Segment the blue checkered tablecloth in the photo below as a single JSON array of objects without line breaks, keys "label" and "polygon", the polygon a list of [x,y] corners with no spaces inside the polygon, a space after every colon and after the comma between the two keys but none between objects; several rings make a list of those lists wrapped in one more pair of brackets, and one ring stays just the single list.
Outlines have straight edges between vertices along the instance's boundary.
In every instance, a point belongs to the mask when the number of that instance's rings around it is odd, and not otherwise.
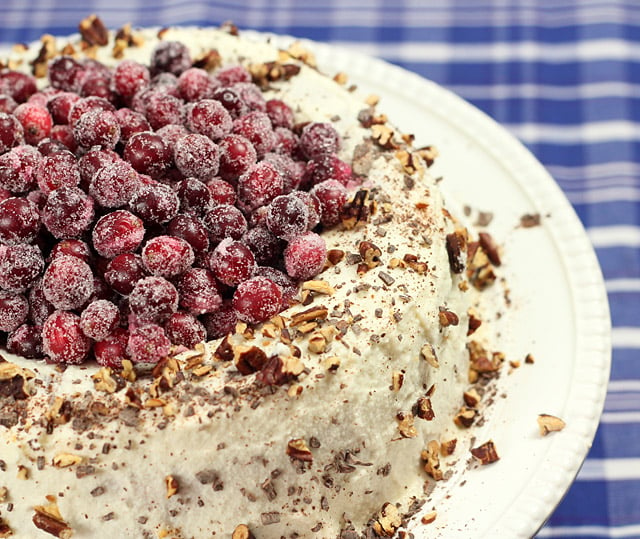
[{"label": "blue checkered tablecloth", "polygon": [[153,0],[0,0],[0,45],[35,40],[43,33],[64,34],[76,32],[78,20],[95,11],[110,28],[122,25],[215,24],[231,19],[240,27],[289,34],[352,47],[395,63],[449,88],[489,114],[523,141],[552,174],[578,213],[596,249],[605,278],[613,324],[613,369],[604,413],[590,455],[569,492],[538,536],[543,537],[640,537],[640,0],[399,0],[390,3],[379,0],[245,0]]}]

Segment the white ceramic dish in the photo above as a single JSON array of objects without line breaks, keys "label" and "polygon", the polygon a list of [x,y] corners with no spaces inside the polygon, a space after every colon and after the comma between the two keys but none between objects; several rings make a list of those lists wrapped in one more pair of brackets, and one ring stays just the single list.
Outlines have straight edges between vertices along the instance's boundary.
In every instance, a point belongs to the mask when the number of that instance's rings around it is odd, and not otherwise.
[{"label": "white ceramic dish", "polygon": [[[318,43],[309,44],[315,53],[322,71],[332,74],[343,70],[362,92],[381,96],[380,108],[403,132],[415,134],[417,145],[435,144],[441,153],[432,171],[444,177],[443,188],[454,203],[492,212],[495,216],[488,230],[505,245],[505,271],[513,305],[501,321],[501,347],[509,360],[522,361],[529,352],[536,358],[535,365],[524,365],[508,374],[506,368],[498,386],[509,398],[496,398],[482,427],[473,429],[478,443],[492,438],[501,457],[498,463],[469,471],[463,456],[450,480],[439,484],[424,512],[437,511],[437,519],[427,526],[419,524],[420,513],[409,524],[416,537],[531,537],[541,527],[572,483],[592,443],[604,402],[610,366],[610,322],[606,294],[597,260],[588,239],[571,206],[547,172],[515,138],[476,108],[439,86],[402,69],[358,53]],[[536,419],[541,412],[559,416],[568,423],[564,430],[544,438],[539,435]],[[525,229],[518,227],[522,214],[542,214],[541,226]],[[278,45],[286,46],[292,38],[269,36]]]},{"label": "white ceramic dish", "polygon": [[[507,374],[508,366],[498,384],[508,398],[497,398],[484,425],[474,432],[479,443],[493,438],[501,458],[498,463],[467,471],[466,458],[461,458],[455,476],[435,489],[433,503],[424,507],[425,513],[435,509],[438,517],[431,525],[419,525],[419,514],[410,527],[417,537],[531,537],[543,525],[572,483],[592,443],[603,406],[610,369],[611,350],[609,309],[603,280],[594,251],[577,216],[553,179],[523,145],[486,115],[444,88],[402,69],[353,51],[315,43],[309,45],[315,53],[321,70],[330,74],[342,71],[365,93],[375,93],[382,98],[378,109],[387,113],[392,123],[415,136],[418,145],[435,144],[441,153],[432,171],[444,177],[443,190],[457,203],[495,214],[488,230],[504,243],[507,278],[513,305],[502,320],[501,348],[509,360],[522,361],[529,352],[535,357],[535,365],[523,365]],[[568,424],[563,431],[543,438],[538,432],[537,417],[541,412],[559,416]],[[541,214],[541,227],[519,228],[522,214]],[[276,44],[289,42],[288,38],[274,37]]]}]

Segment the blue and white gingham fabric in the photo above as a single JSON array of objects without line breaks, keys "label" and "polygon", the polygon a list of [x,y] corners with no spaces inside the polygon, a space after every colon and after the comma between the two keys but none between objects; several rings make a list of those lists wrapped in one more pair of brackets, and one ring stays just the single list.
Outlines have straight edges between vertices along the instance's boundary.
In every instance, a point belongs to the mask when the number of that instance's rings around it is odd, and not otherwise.
[{"label": "blue and white gingham fabric", "polygon": [[613,369],[604,414],[591,451],[576,481],[539,536],[543,537],[640,538],[640,0],[395,0],[302,0],[153,0],[0,0],[0,45],[35,40],[44,32],[63,34],[76,32],[78,20],[95,11],[111,28],[131,21],[134,25],[215,24],[231,19],[240,27],[289,34],[351,47],[393,62],[449,88],[476,105],[522,140],[553,175],[578,213],[596,249],[606,281],[613,323]]}]

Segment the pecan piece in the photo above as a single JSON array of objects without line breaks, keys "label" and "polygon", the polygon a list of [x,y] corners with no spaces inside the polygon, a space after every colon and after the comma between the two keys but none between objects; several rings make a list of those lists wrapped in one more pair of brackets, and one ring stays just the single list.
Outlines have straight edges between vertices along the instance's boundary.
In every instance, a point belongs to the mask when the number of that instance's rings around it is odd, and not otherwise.
[{"label": "pecan piece", "polygon": [[251,532],[247,525],[243,524],[239,524],[234,530],[232,534],[232,539],[255,539],[255,536]]},{"label": "pecan piece", "polygon": [[464,271],[465,263],[463,254],[466,250],[466,235],[462,230],[458,230],[452,233],[451,233],[446,236],[446,247],[448,255],[450,267],[452,272],[458,274],[462,273]]},{"label": "pecan piece", "polygon": [[256,346],[250,346],[240,345],[233,348],[236,367],[241,374],[248,375],[258,371],[267,363],[267,357],[264,351]]},{"label": "pecan piece", "polygon": [[45,506],[34,506],[35,513],[32,520],[36,527],[60,539],[68,539],[72,537],[73,531],[64,520],[60,514],[55,496],[47,496],[49,504]]},{"label": "pecan piece", "polygon": [[491,439],[483,444],[477,447],[470,450],[471,454],[483,465],[489,464],[498,461],[499,457],[496,451],[494,443]]},{"label": "pecan piece", "polygon": [[375,213],[375,202],[369,199],[369,191],[365,189],[359,189],[355,194],[352,200],[346,203],[342,209],[341,214],[341,222],[346,229],[351,229],[359,225],[366,224],[369,220],[370,216]]},{"label": "pecan piece", "polygon": [[479,243],[482,248],[486,253],[488,257],[490,262],[495,266],[501,266],[501,260],[498,247],[493,238],[489,233],[485,232],[479,232]]},{"label": "pecan piece", "polygon": [[566,425],[566,424],[563,420],[558,417],[552,415],[544,414],[540,414],[537,419],[538,424],[541,436],[546,436],[552,432],[562,431]]},{"label": "pecan piece", "polygon": [[303,439],[292,439],[287,443],[286,453],[291,459],[306,462],[313,462],[313,456],[311,451]]},{"label": "pecan piece", "polygon": [[79,31],[84,41],[91,46],[95,45],[104,46],[108,44],[108,32],[101,19],[94,14],[92,14],[80,22],[79,27]]},{"label": "pecan piece", "polygon": [[435,440],[431,440],[427,445],[426,449],[422,451],[421,457],[423,461],[425,461],[424,469],[434,480],[439,481],[444,478],[444,474],[440,466],[440,461],[439,457],[440,451],[440,444]]},{"label": "pecan piece", "polygon": [[441,327],[453,326],[457,326],[459,322],[458,316],[453,312],[449,310],[444,307],[440,307],[438,316]]},{"label": "pecan piece", "polygon": [[402,518],[398,509],[394,504],[386,503],[382,507],[380,513],[377,515],[376,520],[373,524],[373,529],[378,536],[385,537],[393,537],[398,529],[402,524]]}]

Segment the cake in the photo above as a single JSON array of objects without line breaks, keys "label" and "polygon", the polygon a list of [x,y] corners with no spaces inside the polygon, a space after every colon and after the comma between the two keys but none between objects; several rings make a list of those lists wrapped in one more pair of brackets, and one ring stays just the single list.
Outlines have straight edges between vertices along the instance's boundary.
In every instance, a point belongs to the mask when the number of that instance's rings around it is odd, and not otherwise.
[{"label": "cake", "polygon": [[[224,183],[201,154],[176,149],[189,131],[222,145],[216,126],[190,115],[190,130],[167,128],[156,117],[146,132],[162,132],[183,172],[161,167],[161,157],[137,164],[138,184],[110,191],[101,186],[128,173],[98,167],[78,182],[82,203],[70,220],[40,217],[51,235],[60,240],[87,239],[52,248],[32,247],[37,236],[2,239],[0,266],[6,274],[9,246],[43,250],[47,259],[29,282],[30,314],[18,322],[2,320],[8,347],[32,358],[2,351],[0,362],[0,537],[260,537],[390,537],[402,531],[420,509],[424,526],[437,514],[429,504],[431,490],[447,477],[451,463],[469,459],[468,429],[480,413],[484,385],[499,369],[502,357],[492,350],[491,320],[499,306],[487,307],[482,291],[493,283],[500,252],[487,232],[475,233],[444,202],[438,181],[428,173],[435,150],[416,147],[375,109],[375,99],[316,69],[312,55],[297,43],[282,51],[260,38],[239,36],[233,26],[106,31],[97,17],[82,22],[80,36],[62,39],[45,36],[40,44],[15,49],[6,61],[6,69],[35,73],[40,89],[47,85],[47,66],[59,59],[58,89],[68,83],[75,65],[121,66],[124,61],[172,70],[176,76],[194,66],[222,87],[243,88],[243,101],[263,110],[265,101],[281,100],[294,112],[293,122],[276,144],[296,143],[312,130],[332,154],[330,165],[311,146],[297,171],[305,214],[318,206],[306,193],[322,199],[324,215],[293,233],[295,215],[276,212],[273,194],[263,200],[229,171]],[[223,183],[232,186],[249,229],[268,226],[279,231],[278,261],[225,283],[223,270],[206,289],[179,284],[188,268],[218,268],[215,256],[233,255],[239,243],[259,252],[261,239],[219,232],[216,219],[204,217],[213,255],[184,247],[184,236],[166,244],[167,222],[156,237],[139,235],[129,217],[116,223],[131,233],[114,247],[113,228],[99,231],[104,217],[139,216],[146,226],[165,199],[151,207],[152,194],[185,181],[184,169],[219,183],[209,192],[225,194]],[[98,143],[134,160],[129,145],[105,131],[60,128],[42,143],[36,130],[24,130],[44,156],[56,154],[71,130],[77,159]],[[135,250],[147,270],[129,283],[112,279],[86,292],[82,275],[67,288],[45,282],[67,272],[78,275],[86,268],[72,259],[91,260],[89,277],[104,276],[106,261]],[[158,281],[174,283],[181,294],[178,314],[200,317],[185,340],[166,329],[177,308],[150,307]],[[0,169],[6,199],[27,198],[40,207],[61,192],[52,173],[27,195],[9,184],[7,162]],[[198,101],[202,86],[194,84],[176,94],[177,78],[157,73],[157,87],[172,88],[169,101]],[[491,442],[477,441],[472,455],[483,464],[498,459]],[[73,121],[95,126],[112,112],[86,108]],[[256,160],[269,170],[283,170],[272,143]],[[16,312],[7,304],[26,293],[10,283],[2,286],[3,312]],[[179,193],[180,213],[192,211],[200,199]],[[43,323],[44,351],[23,335],[31,335]],[[140,90],[130,111],[158,97]],[[78,315],[88,302],[101,300],[119,309],[100,304],[89,315]],[[119,323],[129,332],[126,345],[113,336]],[[4,155],[26,145],[4,139]],[[94,82],[93,96],[116,91]],[[67,346],[66,338],[75,331],[81,345]],[[45,88],[40,106],[58,94]],[[57,308],[41,314],[48,301]],[[151,256],[167,248],[170,256]]]}]

